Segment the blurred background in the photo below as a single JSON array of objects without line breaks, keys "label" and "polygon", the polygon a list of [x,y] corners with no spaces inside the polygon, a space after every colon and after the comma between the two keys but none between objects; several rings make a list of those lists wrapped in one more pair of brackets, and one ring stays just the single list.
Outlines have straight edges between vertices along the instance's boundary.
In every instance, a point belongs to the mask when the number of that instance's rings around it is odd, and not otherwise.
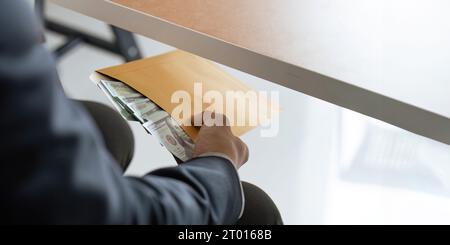
[{"label": "blurred background", "polygon": [[[384,123],[285,88],[227,67],[222,67],[235,77],[257,90],[270,91],[279,91],[281,111],[279,135],[273,138],[261,138],[258,129],[242,137],[250,149],[250,160],[240,171],[241,178],[259,186],[268,192],[280,209],[286,224],[450,224],[450,146],[421,137]],[[96,69],[123,63],[123,59],[117,55],[83,44],[68,52],[58,62],[58,68],[63,86],[68,96],[78,99],[97,101],[110,105],[103,93],[88,79],[89,75]],[[126,175],[139,176],[157,168],[177,165],[171,155],[150,135],[137,123],[130,123],[136,140],[136,148],[135,157]],[[113,35],[106,24],[48,3],[45,12],[49,19],[103,38],[113,40]],[[138,45],[144,57],[155,55],[172,50],[173,48],[152,40],[136,35]],[[65,41],[64,37],[51,32],[46,33],[48,47],[53,50]]]}]

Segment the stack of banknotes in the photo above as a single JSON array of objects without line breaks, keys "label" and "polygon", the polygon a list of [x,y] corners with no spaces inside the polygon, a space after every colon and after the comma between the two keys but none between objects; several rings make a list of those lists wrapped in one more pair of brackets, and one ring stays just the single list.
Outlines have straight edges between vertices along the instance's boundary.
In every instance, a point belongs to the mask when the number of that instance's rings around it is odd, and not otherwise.
[{"label": "stack of banknotes", "polygon": [[167,148],[173,155],[183,161],[186,161],[192,158],[194,144],[191,139],[171,116],[171,115],[159,107],[149,99],[127,85],[118,81],[112,81],[100,80],[102,81],[98,84],[102,91],[104,92],[121,115],[127,120],[140,122],[147,132],[157,137],[161,144]]}]

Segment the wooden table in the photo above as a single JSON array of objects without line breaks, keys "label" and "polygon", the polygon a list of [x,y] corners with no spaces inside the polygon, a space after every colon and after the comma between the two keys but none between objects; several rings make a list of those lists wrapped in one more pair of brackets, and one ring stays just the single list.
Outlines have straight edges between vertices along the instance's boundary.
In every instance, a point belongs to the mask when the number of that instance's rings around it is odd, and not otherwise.
[{"label": "wooden table", "polygon": [[243,71],[292,89],[386,122],[438,141],[450,144],[450,14],[450,1],[441,0],[290,0],[77,0],[51,0],[62,6],[153,39]]}]

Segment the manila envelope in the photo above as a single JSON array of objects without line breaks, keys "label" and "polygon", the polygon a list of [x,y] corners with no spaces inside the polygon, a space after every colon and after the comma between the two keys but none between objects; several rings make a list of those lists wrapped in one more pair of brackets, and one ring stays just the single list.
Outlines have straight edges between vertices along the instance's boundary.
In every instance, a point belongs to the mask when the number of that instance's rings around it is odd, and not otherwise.
[{"label": "manila envelope", "polygon": [[[224,71],[210,61],[183,51],[177,50],[157,56],[99,70],[91,77],[92,81],[107,77],[113,78],[126,84],[138,91],[170,114],[179,104],[175,103],[171,103],[171,97],[177,91],[185,91],[190,94],[192,104],[196,98],[201,101],[203,95],[209,91],[215,91],[221,94],[224,98],[223,105],[226,105],[226,92],[240,91],[246,93],[252,90],[247,86]],[[249,110],[254,110],[252,103],[246,103],[245,108],[247,111],[245,123],[237,125],[237,121],[231,122],[231,130],[237,136],[241,136],[257,126],[248,124],[248,118]],[[184,125],[184,122],[178,122],[188,135],[195,141],[199,128],[197,127]],[[242,108],[236,108],[233,116],[231,111],[224,110],[221,112],[229,118],[237,118],[237,110]],[[202,83],[202,93],[194,93],[194,83]],[[206,110],[212,103],[202,103],[202,111]],[[192,105],[191,110],[191,117],[195,112]],[[268,100],[262,100],[267,106],[269,106]],[[257,103],[261,103],[260,99]]]}]

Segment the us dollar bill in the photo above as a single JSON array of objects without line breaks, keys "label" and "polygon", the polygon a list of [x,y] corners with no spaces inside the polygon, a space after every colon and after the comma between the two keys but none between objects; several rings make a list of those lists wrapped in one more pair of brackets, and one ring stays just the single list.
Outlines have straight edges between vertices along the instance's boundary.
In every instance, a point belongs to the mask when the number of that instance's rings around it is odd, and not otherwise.
[{"label": "us dollar bill", "polygon": [[144,128],[150,133],[158,138],[162,145],[163,145],[174,155],[182,161],[186,161],[192,158],[194,146],[193,142],[190,139],[186,141],[184,134],[185,134],[179,126],[171,117],[167,112],[163,111],[159,111],[152,114],[149,118],[147,122],[143,124]]},{"label": "us dollar bill", "polygon": [[126,120],[133,121],[137,121],[136,117],[129,112],[115,97],[111,94],[107,88],[103,83],[99,83],[98,85],[99,87],[105,94],[112,104],[122,117]]},{"label": "us dollar bill", "polygon": [[160,143],[175,156],[181,160],[186,161],[192,158],[194,146],[194,144],[192,140],[169,114],[152,101],[122,82],[102,80],[98,85],[107,96],[119,112],[126,120],[139,121],[146,130],[149,133],[157,137]]},{"label": "us dollar bill", "polygon": [[143,97],[142,94],[141,94],[122,82],[114,81],[110,81],[102,80],[101,82],[112,96],[118,98],[120,97],[125,98],[136,98]]}]

